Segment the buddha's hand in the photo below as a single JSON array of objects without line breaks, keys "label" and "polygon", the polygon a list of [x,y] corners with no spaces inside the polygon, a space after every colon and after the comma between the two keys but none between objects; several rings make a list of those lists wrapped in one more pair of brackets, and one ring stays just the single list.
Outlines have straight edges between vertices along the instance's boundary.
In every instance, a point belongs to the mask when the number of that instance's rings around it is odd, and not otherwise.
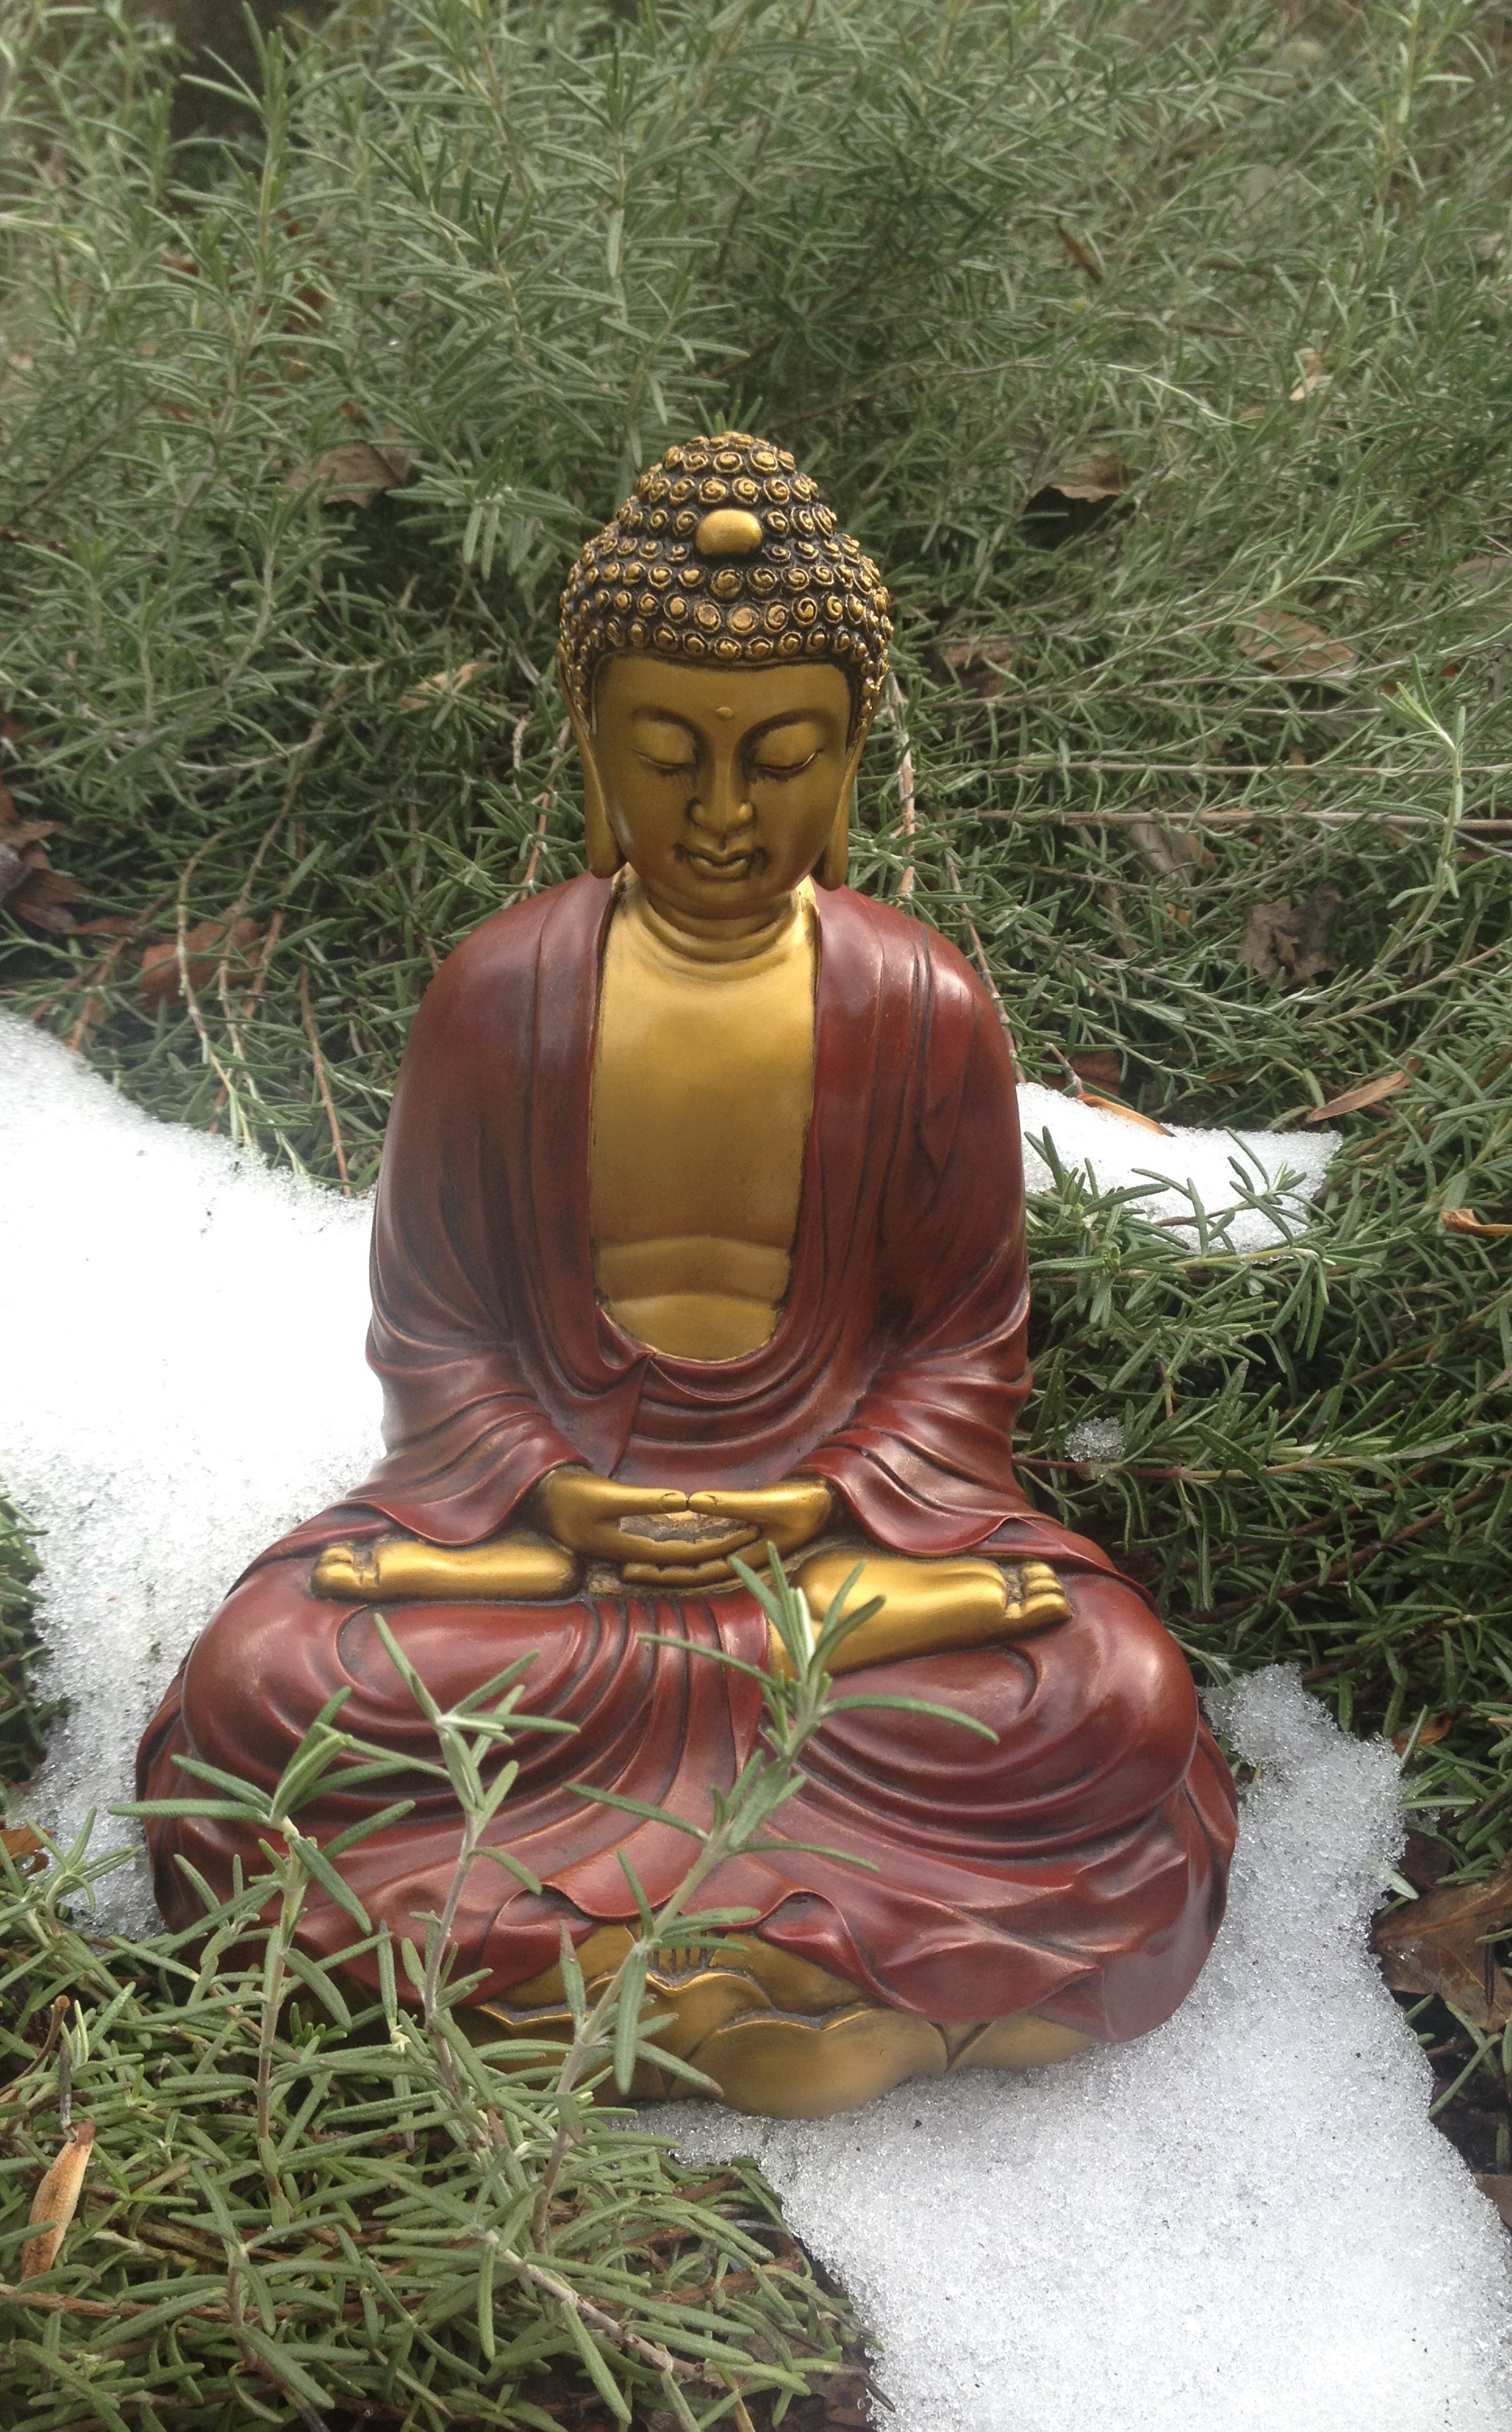
[{"label": "buddha's hand", "polygon": [[810,1542],[824,1528],[833,1509],[832,1492],[822,1479],[795,1477],[758,1490],[697,1490],[687,1496],[688,1534],[681,1545],[661,1544],[654,1567],[639,1556],[623,1563],[626,1580],[678,1588],[705,1587],[728,1582],[734,1576],[729,1556],[746,1553],[759,1566],[769,1542],[784,1556]]},{"label": "buddha's hand", "polygon": [[702,1490],[688,1497],[691,1511],[747,1526],[763,1548],[769,1542],[782,1557],[811,1542],[826,1527],[834,1509],[833,1492],[824,1478],[797,1476],[756,1490]]},{"label": "buddha's hand", "polygon": [[751,1521],[691,1509],[693,1499],[679,1490],[630,1486],[600,1477],[584,1467],[567,1466],[551,1472],[538,1485],[531,1501],[537,1524],[562,1547],[616,1565],[628,1582],[672,1586],[700,1586],[729,1577],[728,1556],[755,1544],[757,1532]]}]

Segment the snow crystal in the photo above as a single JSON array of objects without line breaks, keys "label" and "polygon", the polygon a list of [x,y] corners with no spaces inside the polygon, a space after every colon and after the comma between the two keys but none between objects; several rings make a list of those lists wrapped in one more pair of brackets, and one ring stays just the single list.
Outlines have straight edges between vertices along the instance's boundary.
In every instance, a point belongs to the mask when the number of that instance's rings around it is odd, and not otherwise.
[{"label": "snow crystal", "polygon": [[1073,1460],[1097,1464],[1114,1462],[1122,1457],[1127,1443],[1122,1423],[1113,1418],[1094,1418],[1080,1423],[1071,1429],[1065,1439],[1064,1452]]},{"label": "snow crystal", "polygon": [[1151,2037],[1015,2078],[983,2072],[906,2086],[859,2114],[818,2122],[768,2122],[688,2103],[644,2116],[697,2164],[753,2153],[776,2187],[790,2225],[854,2294],[877,2341],[890,2432],[1059,2432],[1079,2424],[1130,2432],[1499,2432],[1512,2425],[1512,2303],[1502,2224],[1428,2115],[1430,2068],[1368,1954],[1365,1924],[1401,1844],[1397,1762],[1387,1747],[1346,1739],[1288,1670],[1249,1678],[1215,1700],[1223,1731],[1259,1771],[1247,1794],[1229,1917],[1193,1997]]}]

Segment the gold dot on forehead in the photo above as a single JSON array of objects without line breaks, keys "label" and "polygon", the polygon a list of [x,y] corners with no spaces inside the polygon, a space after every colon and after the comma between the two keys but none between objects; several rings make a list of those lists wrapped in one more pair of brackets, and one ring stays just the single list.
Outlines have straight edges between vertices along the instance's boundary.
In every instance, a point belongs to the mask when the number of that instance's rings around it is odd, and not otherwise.
[{"label": "gold dot on forehead", "polygon": [[733,716],[733,707],[722,703],[717,709],[716,715],[722,719],[730,719]]}]

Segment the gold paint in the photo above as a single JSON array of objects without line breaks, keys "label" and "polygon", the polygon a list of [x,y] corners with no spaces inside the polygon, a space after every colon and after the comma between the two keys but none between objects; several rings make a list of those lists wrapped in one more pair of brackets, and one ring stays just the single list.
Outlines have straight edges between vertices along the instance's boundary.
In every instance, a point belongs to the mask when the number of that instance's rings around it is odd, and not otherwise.
[{"label": "gold paint", "polygon": [[776,2018],[738,2019],[716,2031],[688,2057],[718,2084],[729,2106],[757,2117],[817,2119],[858,2107],[910,2078],[944,2074],[948,2063],[943,2037],[931,2022],[910,2015],[859,2005],[817,2026]]},{"label": "gold paint", "polygon": [[[637,1527],[642,1537],[654,1534],[665,1540],[649,1560],[620,1557],[625,1583],[648,1583],[674,1589],[732,1583],[727,1561],[709,1559],[720,1551],[712,1540],[731,1529],[740,1532],[727,1541],[724,1551],[739,1551],[758,1572],[766,1567],[769,1544],[783,1557],[819,1538],[833,1512],[833,1495],[825,1480],[799,1474],[756,1490],[696,1490],[689,1497],[686,1521],[650,1523],[622,1520],[619,1527],[625,1535]],[[680,1540],[688,1549],[683,1563],[668,1560],[668,1539]]]},{"label": "gold paint", "polygon": [[[945,2025],[871,2002],[854,1984],[749,1936],[737,1936],[716,1956],[674,1951],[661,1952],[647,1973],[653,2015],[671,2013],[655,2040],[711,2077],[731,2107],[760,2117],[816,2118],[854,2108],[909,2079],[973,2066],[1012,2069],[1043,2066],[1085,2049],[1091,2038],[1027,2014],[994,2021]],[[474,2038],[566,2043],[573,2031],[558,1968],[554,1966],[498,2001],[480,2004],[464,2019]],[[597,1927],[577,1949],[589,2003],[597,2001],[631,1947],[632,1935],[623,1926]],[[643,2063],[631,2088],[633,2100],[650,2101],[688,2092],[687,2085]]]},{"label": "gold paint", "polygon": [[611,924],[604,962],[593,1079],[589,1189],[596,1286],[608,1313],[625,1331],[655,1348],[688,1360],[725,1360],[755,1351],[771,1337],[788,1285],[813,1093],[815,949],[808,903],[795,900],[767,929],[728,941],[684,937],[631,885]]},{"label": "gold paint", "polygon": [[1018,2069],[1053,2065],[1092,2047],[1096,2038],[1027,2012],[985,2023],[958,2051],[951,2061],[954,2068],[987,2068],[1000,2069]]},{"label": "gold paint", "polygon": [[747,557],[761,548],[764,536],[761,523],[756,515],[742,508],[717,507],[702,518],[694,532],[694,545],[703,557]]},{"label": "gold paint", "polygon": [[[969,1556],[928,1561],[870,1552],[847,1603],[853,1610],[878,1594],[887,1600],[835,1653],[829,1667],[836,1675],[875,1664],[990,1644],[1069,1619],[1072,1609],[1051,1566],[1035,1561],[1014,1565]],[[820,1551],[799,1568],[797,1578],[818,1626],[857,1563],[858,1554],[841,1546]],[[791,1672],[786,1649],[774,1630],[770,1635],[770,1662],[774,1671]]]},{"label": "gold paint", "polygon": [[[751,1935],[731,1936],[720,1947],[720,1974],[736,1968],[746,1988],[746,2000],[785,2012],[820,2015],[854,2003],[858,1997],[855,1985],[810,1962],[776,1949]],[[577,1961],[590,1990],[597,1980],[605,1980],[629,1953],[634,1938],[626,1927],[598,1926],[576,1949]],[[655,1991],[679,1995],[710,1968],[706,1955],[672,1950],[660,1952],[647,1979]],[[510,1989],[509,2009],[565,2009],[565,1994],[559,1968],[554,1962],[546,1971]]]},{"label": "gold paint", "polygon": [[565,1596],[577,1583],[580,1566],[572,1554],[542,1535],[518,1528],[483,1544],[457,1547],[437,1546],[415,1539],[397,1536],[367,1545],[337,1544],[324,1550],[314,1564],[311,1583],[315,1595],[336,1600],[365,1599],[381,1594],[392,1598],[542,1599]]},{"label": "gold paint", "polygon": [[[625,1582],[649,1578],[661,1586],[701,1586],[730,1581],[727,1555],[754,1546],[758,1532],[757,1520],[746,1507],[755,1497],[736,1498],[739,1508],[726,1511],[702,1493],[689,1497],[676,1490],[629,1486],[599,1477],[580,1465],[566,1465],[544,1478],[532,1498],[534,1515],[554,1542],[590,1559],[589,1594],[620,1594]],[[790,1481],[769,1491],[764,1502],[775,1506],[775,1542],[796,1544],[818,1532],[824,1511],[814,1506],[811,1527],[801,1527],[800,1515],[816,1493],[814,1483]],[[817,1489],[827,1510],[828,1489]]]},{"label": "gold paint", "polygon": [[602,665],[589,716],[572,712],[587,792],[619,853],[632,863],[659,913],[688,934],[732,936],[770,924],[819,862],[840,809],[848,804],[865,729],[853,726],[851,693],[842,668],[823,659],[802,665],[695,666],[649,651],[621,651]]}]

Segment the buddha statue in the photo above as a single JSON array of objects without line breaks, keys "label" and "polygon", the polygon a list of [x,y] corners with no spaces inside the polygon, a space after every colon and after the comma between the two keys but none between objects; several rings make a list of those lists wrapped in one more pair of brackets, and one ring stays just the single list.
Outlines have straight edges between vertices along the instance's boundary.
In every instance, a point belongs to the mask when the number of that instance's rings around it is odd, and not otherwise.
[{"label": "buddha statue", "polygon": [[[346,1503],[300,1526],[250,1566],[195,1644],[142,1743],[141,1795],[182,1795],[181,1752],[270,1785],[328,1698],[346,1689],[343,1726],[402,1755],[433,1759],[434,1742],[379,1639],[379,1611],[443,1707],[528,1653],[527,1705],[574,1730],[518,1743],[519,1778],[491,1828],[542,1886],[476,1865],[456,1915],[460,1968],[484,1972],[474,2000],[501,2036],[566,2027],[558,1949],[564,1920],[591,1986],[627,1950],[637,1917],[620,1851],[655,1904],[687,1866],[685,1835],[577,1794],[582,1781],[702,1822],[761,1733],[760,1683],[699,1650],[777,1662],[762,1609],[730,1567],[773,1546],[819,1613],[857,1562],[880,1607],[841,1651],[880,1690],[954,1709],[990,1727],[990,1739],[923,1713],[855,1708],[827,1721],[766,1848],[721,1869],[705,1897],[754,1916],[716,1956],[663,1952],[650,1982],[673,2021],[664,2038],[748,2112],[809,2117],[859,2103],[912,2075],[1039,2064],[1153,2029],[1189,1991],[1218,1926],[1234,1829],[1234,1793],[1179,1650],[1141,1591],[1095,1545],[1030,1507],[1013,1471],[1011,1431],[1029,1387],[1023,1189],[1012,1054],[988,993],[940,934],[845,885],[851,790],[885,677],[890,628],[881,576],[781,447],[732,432],[670,448],[574,566],[563,599],[560,674],[583,767],[587,871],[488,918],[442,966],[416,1017],[388,1125],[375,1215],[369,1357],[384,1386],[386,1457]],[[422,1773],[324,1799],[302,1820],[321,1838],[406,1794],[412,1810],[344,1853],[340,1868],[374,1920],[418,1940],[446,1896],[461,1834],[450,1792]],[[148,1828],[161,1908],[176,1927],[198,1913],[180,1854],[220,1893],[257,1849],[224,1819],[156,1818]],[[327,1958],[351,1944],[350,1920],[315,1888],[301,1931]]]}]

